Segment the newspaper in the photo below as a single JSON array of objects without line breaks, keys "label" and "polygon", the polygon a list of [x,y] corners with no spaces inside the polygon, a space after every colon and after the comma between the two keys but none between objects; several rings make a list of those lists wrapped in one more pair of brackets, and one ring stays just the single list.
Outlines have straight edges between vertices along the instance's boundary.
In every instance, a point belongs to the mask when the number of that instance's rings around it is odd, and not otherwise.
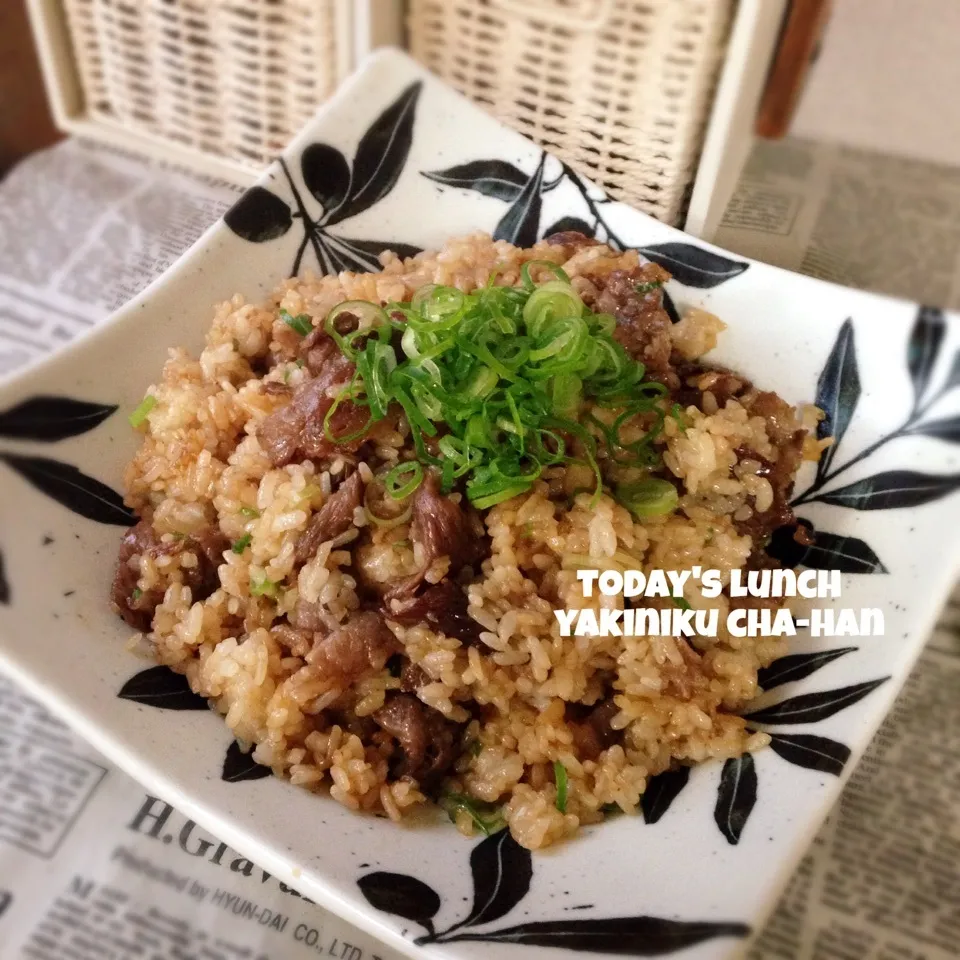
[{"label": "newspaper", "polygon": [[[329,957],[345,960],[391,960],[398,955],[301,897],[135,784],[14,687],[0,678],[0,940],[0,960],[125,960],[134,956],[212,960]],[[894,709],[749,955],[749,960],[943,960],[956,956],[960,930],[960,593],[947,609]],[[30,159],[0,183],[0,375],[50,351],[89,328],[157,275],[233,201],[236,187],[70,140]],[[730,249],[794,269],[937,304],[960,305],[960,172],[790,140],[757,148],[714,239]]]}]

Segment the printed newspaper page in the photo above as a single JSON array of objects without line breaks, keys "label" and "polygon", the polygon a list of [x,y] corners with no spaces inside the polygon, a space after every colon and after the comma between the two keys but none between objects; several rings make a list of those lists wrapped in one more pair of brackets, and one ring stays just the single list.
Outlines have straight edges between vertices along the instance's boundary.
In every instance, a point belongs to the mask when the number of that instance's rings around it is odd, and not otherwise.
[{"label": "printed newspaper page", "polygon": [[[7,681],[0,682],[0,885],[0,959],[178,957],[208,960],[327,957],[355,960],[392,959],[397,955],[293,892],[116,770]],[[750,960],[944,960],[956,956],[960,922],[960,594],[948,608],[898,702],[750,954]],[[0,183],[0,376],[65,343],[103,318],[168,266],[236,197],[236,188],[70,140],[29,160]],[[758,147],[714,240],[735,251],[822,277],[947,306],[960,306],[960,173],[938,167],[790,140]]]}]

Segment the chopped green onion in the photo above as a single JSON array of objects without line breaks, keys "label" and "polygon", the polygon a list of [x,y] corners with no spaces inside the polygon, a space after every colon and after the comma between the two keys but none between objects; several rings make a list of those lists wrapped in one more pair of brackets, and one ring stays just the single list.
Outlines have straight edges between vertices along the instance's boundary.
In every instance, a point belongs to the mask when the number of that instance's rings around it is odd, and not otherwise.
[{"label": "chopped green onion", "polygon": [[287,310],[281,309],[280,314],[281,319],[292,329],[302,336],[305,336],[312,332],[313,326],[310,316],[306,314],[301,314],[293,317]]},{"label": "chopped green onion", "polygon": [[641,295],[646,294],[658,289],[662,288],[664,281],[653,281],[636,284],[634,288]]},{"label": "chopped green onion", "polygon": [[261,515],[259,510],[251,507],[244,506],[240,508],[239,513],[244,516],[252,519],[259,518]]},{"label": "chopped green onion", "polygon": [[129,416],[128,420],[131,426],[138,429],[146,420],[148,415],[156,405],[157,399],[152,395],[148,395],[144,399]]},{"label": "chopped green onion", "polygon": [[562,813],[566,812],[568,785],[568,777],[567,772],[563,764],[558,761],[554,761],[553,765],[556,790],[556,808]]},{"label": "chopped green onion", "polygon": [[[404,412],[417,460],[395,466],[387,485],[389,496],[402,500],[418,488],[425,467],[437,467],[442,492],[449,492],[461,478],[471,504],[482,510],[531,490],[547,467],[576,463],[588,466],[594,478],[592,503],[597,503],[603,489],[596,437],[604,440],[610,460],[620,467],[648,469],[661,462],[655,443],[667,415],[662,384],[644,379],[646,369],[615,340],[616,318],[588,310],[564,270],[548,261],[532,261],[522,266],[520,287],[495,286],[496,272],[487,285],[468,294],[451,286],[428,284],[417,289],[408,303],[342,302],[327,314],[323,327],[357,368],[352,381],[342,388],[324,417],[324,435],[340,445],[363,436],[392,409]],[[369,412],[364,426],[346,435],[333,435],[335,412],[347,401]],[[582,425],[587,404],[616,412],[612,424],[593,417],[594,432]],[[628,443],[620,434],[629,423],[641,428]],[[538,285],[531,275],[537,268],[553,276]]]},{"label": "chopped green onion", "polygon": [[250,533],[246,533],[233,544],[231,549],[234,554],[242,554],[252,541],[252,536]]},{"label": "chopped green onion", "polygon": [[257,578],[251,577],[250,584],[250,592],[252,596],[275,596],[278,584],[268,579],[264,576]]},{"label": "chopped green onion", "polygon": [[439,804],[447,813],[451,821],[456,823],[456,815],[461,810],[467,813],[475,826],[486,836],[490,836],[504,828],[506,824],[500,809],[494,805],[475,800],[463,794],[449,792],[441,796]]},{"label": "chopped green onion", "polygon": [[[423,469],[421,464],[415,460],[402,462],[390,470],[384,477],[384,485],[389,495],[398,501],[410,496],[419,487],[423,477]],[[409,476],[409,479],[403,479]]]},{"label": "chopped green onion", "polygon": [[535,283],[530,276],[530,268],[535,266],[540,267],[551,272],[558,279],[569,284],[569,277],[561,267],[552,261],[542,260],[533,260],[525,263],[521,269],[521,280],[525,289],[532,291],[535,287]]},{"label": "chopped green onion", "polygon": [[139,601],[143,594],[143,591],[139,587],[135,587],[131,594],[131,601],[135,602]]},{"label": "chopped green onion", "polygon": [[669,414],[676,422],[679,429],[682,434],[686,434],[688,425],[686,416],[678,403],[672,403]]},{"label": "chopped green onion", "polygon": [[692,609],[691,605],[685,598],[681,596],[682,597],[673,597],[672,599],[675,606],[680,609],[684,611],[688,611]]},{"label": "chopped green onion", "polygon": [[648,477],[635,483],[622,485],[617,488],[616,495],[617,500],[637,517],[643,519],[668,514],[676,508],[678,501],[677,489],[669,481],[652,477]]},{"label": "chopped green onion", "polygon": [[410,518],[412,514],[412,503],[407,505],[398,515],[392,516],[380,516],[371,509],[369,500],[374,484],[367,484],[364,494],[364,502],[363,507],[366,518],[377,526],[381,527],[386,531],[407,522]]}]

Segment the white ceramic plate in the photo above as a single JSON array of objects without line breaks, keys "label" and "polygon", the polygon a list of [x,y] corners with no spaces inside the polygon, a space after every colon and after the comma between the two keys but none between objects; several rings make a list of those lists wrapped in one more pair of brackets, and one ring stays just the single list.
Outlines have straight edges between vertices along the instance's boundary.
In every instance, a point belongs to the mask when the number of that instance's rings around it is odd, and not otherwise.
[{"label": "white ceramic plate", "polygon": [[[92,335],[0,388],[0,660],[5,668],[131,775],[282,880],[409,954],[445,957],[519,957],[611,953],[719,958],[738,952],[761,922],[897,692],[955,578],[960,514],[960,324],[938,312],[794,275],[711,248],[607,198],[539,148],[495,122],[394,51],[370,59],[256,186],[167,273]],[[400,828],[264,776],[233,747],[226,727],[171,672],[145,666],[123,650],[128,632],[108,607],[108,590],[122,529],[131,519],[115,490],[138,440],[125,421],[174,343],[199,348],[215,302],[238,292],[257,300],[296,268],[375,268],[378,249],[437,246],[451,236],[482,228],[525,245],[562,227],[582,229],[615,244],[638,247],[674,273],[668,292],[678,305],[704,305],[731,324],[715,357],[795,402],[817,400],[839,442],[798,482],[797,512],[818,531],[817,546],[805,551],[786,541],[790,561],[845,570],[843,606],[882,608],[887,634],[878,638],[797,639],[791,654],[763,672],[764,696],[752,708],[754,722],[775,735],[773,750],[654,779],[639,816],[618,818],[533,858],[502,833],[481,842],[464,840],[446,823]]]}]

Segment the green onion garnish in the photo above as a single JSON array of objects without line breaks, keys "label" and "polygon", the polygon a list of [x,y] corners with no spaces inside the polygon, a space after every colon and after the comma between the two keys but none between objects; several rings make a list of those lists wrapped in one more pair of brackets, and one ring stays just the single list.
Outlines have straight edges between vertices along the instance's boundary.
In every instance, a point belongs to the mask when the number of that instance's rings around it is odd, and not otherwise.
[{"label": "green onion garnish", "polygon": [[663,286],[663,281],[651,281],[638,284],[635,285],[636,292],[642,295],[653,291],[659,289]]},{"label": "green onion garnish", "polygon": [[489,836],[504,828],[506,824],[500,808],[495,805],[476,800],[463,794],[449,792],[442,795],[439,801],[440,806],[446,811],[451,821],[455,823],[457,813],[461,810],[465,811],[470,817],[473,823],[485,836]]},{"label": "green onion garnish", "polygon": [[143,591],[139,587],[135,587],[131,594],[131,601],[136,602],[143,596]]},{"label": "green onion garnish", "polygon": [[[645,366],[631,357],[614,337],[616,319],[589,311],[563,270],[547,260],[524,264],[519,287],[498,287],[492,282],[469,294],[450,286],[429,284],[417,289],[409,302],[381,305],[351,300],[332,308],[322,327],[356,366],[356,375],[340,392],[324,418],[324,434],[332,443],[346,443],[362,436],[391,409],[402,409],[410,428],[417,461],[397,465],[385,480],[390,495],[401,500],[418,488],[425,467],[438,468],[443,493],[462,480],[470,503],[482,510],[529,491],[549,466],[579,463],[591,469],[595,499],[603,492],[598,457],[598,436],[617,466],[647,469],[661,462],[654,445],[667,415],[663,384],[645,379]],[[363,426],[345,436],[333,433],[334,414],[346,401],[370,412]],[[617,412],[611,424],[594,417],[589,431],[580,421],[587,404]],[[621,434],[630,426],[636,432],[628,443]]]},{"label": "green onion garnish", "polygon": [[246,533],[235,542],[232,544],[232,552],[236,554],[242,554],[252,541],[252,536],[250,533]]},{"label": "green onion garnish", "polygon": [[683,611],[688,611],[692,609],[690,603],[683,597],[673,597],[672,599],[675,606]]},{"label": "green onion garnish", "polygon": [[566,812],[568,786],[568,777],[567,772],[563,764],[558,761],[554,761],[553,765],[556,789],[556,808],[562,813]]},{"label": "green onion garnish", "polygon": [[275,596],[278,583],[268,580],[265,575],[260,578],[251,578],[250,583],[250,592],[252,596]]},{"label": "green onion garnish", "polygon": [[313,325],[308,314],[301,314],[293,317],[287,310],[281,309],[280,314],[281,319],[290,327],[302,336],[306,336],[313,331]]},{"label": "green onion garnish", "polygon": [[156,405],[157,401],[154,396],[148,394],[129,416],[128,420],[131,426],[138,429],[146,420],[148,415]]},{"label": "green onion garnish", "polygon": [[244,506],[239,509],[239,512],[242,516],[253,519],[261,517],[260,511],[251,507]]},{"label": "green onion garnish", "polygon": [[616,491],[616,499],[637,517],[642,519],[664,515],[671,512],[677,506],[678,500],[677,490],[669,481],[653,477],[648,477],[635,483],[620,485]]},{"label": "green onion garnish", "polygon": [[406,461],[392,468],[384,477],[384,485],[389,495],[394,499],[401,500],[411,495],[419,486],[423,477],[423,469],[419,461]]}]

